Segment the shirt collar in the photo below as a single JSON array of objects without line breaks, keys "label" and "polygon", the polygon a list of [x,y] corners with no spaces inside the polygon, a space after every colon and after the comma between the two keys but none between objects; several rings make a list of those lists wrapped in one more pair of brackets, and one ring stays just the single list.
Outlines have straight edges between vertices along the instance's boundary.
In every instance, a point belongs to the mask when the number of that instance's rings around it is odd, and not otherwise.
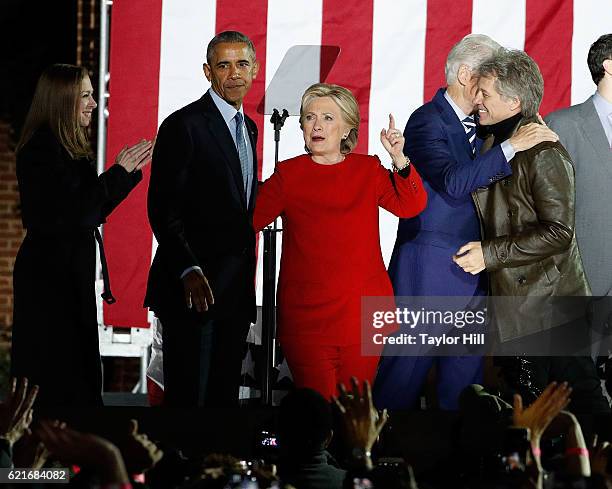
[{"label": "shirt collar", "polygon": [[219,110],[224,120],[229,127],[230,122],[235,116],[237,112],[242,113],[244,119],[243,105],[237,110],[218,95],[211,87],[208,91],[212,99],[216,106]]},{"label": "shirt collar", "polygon": [[597,90],[593,97],[593,102],[598,113],[606,117],[612,115],[612,102],[606,100]]},{"label": "shirt collar", "polygon": [[453,110],[456,114],[460,121],[462,121],[467,117],[473,117],[468,115],[463,112],[463,111],[454,101],[450,95],[449,95],[447,89],[444,93],[444,96],[451,106]]}]

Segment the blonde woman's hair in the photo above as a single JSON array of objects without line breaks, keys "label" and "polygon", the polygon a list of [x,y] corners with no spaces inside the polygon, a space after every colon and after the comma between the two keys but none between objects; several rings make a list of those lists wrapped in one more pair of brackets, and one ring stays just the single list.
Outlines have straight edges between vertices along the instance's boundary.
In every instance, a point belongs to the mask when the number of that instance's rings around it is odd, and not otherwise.
[{"label": "blonde woman's hair", "polygon": [[[326,97],[330,97],[340,109],[343,120],[350,128],[348,137],[342,140],[340,146],[340,152],[343,154],[349,154],[357,145],[360,120],[359,107],[357,101],[351,92],[347,89],[338,85],[322,83],[318,83],[309,87],[303,94],[300,109],[300,126],[302,127],[305,109],[315,98]],[[307,152],[310,149],[306,148]]]},{"label": "blonde woman's hair", "polygon": [[47,126],[73,159],[93,156],[86,131],[79,123],[77,113],[82,81],[88,74],[86,69],[81,67],[67,64],[54,64],[45,70],[39,78],[31,105],[23,126],[20,139],[16,147],[18,153],[39,128]]}]

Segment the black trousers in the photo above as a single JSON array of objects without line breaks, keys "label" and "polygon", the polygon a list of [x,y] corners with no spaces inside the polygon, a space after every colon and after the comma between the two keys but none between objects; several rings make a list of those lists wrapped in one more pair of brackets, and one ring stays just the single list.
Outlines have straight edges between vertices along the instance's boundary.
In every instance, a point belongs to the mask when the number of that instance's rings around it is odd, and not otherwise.
[{"label": "black trousers", "polygon": [[576,414],[601,414],[610,412],[610,407],[604,395],[594,362],[590,355],[591,349],[591,337],[590,324],[586,317],[580,317],[567,323],[545,331],[512,340],[499,345],[498,352],[511,357],[516,356],[525,357],[530,363],[531,379],[534,385],[541,391],[551,382],[567,382],[573,389],[569,409]]},{"label": "black trousers", "polygon": [[172,314],[164,312],[156,313],[162,325],[164,382],[164,407],[238,407],[242,360],[246,351],[246,338],[251,322],[246,318],[228,318],[208,319],[194,311],[186,311]]},{"label": "black trousers", "polygon": [[552,381],[560,382],[567,382],[573,388],[569,410],[576,414],[605,414],[610,413],[610,407],[602,392],[601,383],[596,371],[595,364],[590,356],[565,356],[543,357],[526,357],[532,364],[535,384],[542,390]]}]

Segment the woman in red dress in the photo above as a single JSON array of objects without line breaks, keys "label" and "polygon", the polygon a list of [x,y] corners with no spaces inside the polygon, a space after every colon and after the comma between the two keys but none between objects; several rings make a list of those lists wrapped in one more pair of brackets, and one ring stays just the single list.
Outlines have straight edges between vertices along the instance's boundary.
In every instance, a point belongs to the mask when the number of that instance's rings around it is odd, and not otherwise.
[{"label": "woman in red dress", "polygon": [[390,115],[389,129],[381,131],[381,141],[392,158],[394,172],[384,169],[377,157],[350,153],[357,143],[360,116],[357,102],[349,90],[336,85],[316,84],[306,90],[302,98],[300,119],[307,154],[279,163],[273,175],[260,186],[254,217],[254,228],[259,231],[280,215],[283,222],[282,254],[278,290],[278,307],[279,339],[296,386],[313,388],[328,398],[335,393],[338,381],[348,385],[351,376],[373,382],[379,357],[362,355],[360,328],[361,296],[393,296],[393,290],[383,262],[379,236],[379,205],[401,218],[413,217],[425,209],[427,197],[420,178],[403,153],[404,139]]}]

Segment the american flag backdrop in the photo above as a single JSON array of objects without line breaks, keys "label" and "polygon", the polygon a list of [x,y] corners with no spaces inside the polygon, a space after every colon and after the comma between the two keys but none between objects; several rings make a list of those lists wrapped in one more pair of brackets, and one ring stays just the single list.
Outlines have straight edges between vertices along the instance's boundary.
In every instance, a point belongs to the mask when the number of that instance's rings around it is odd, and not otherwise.
[{"label": "american flag backdrop", "polygon": [[[388,161],[378,137],[381,128],[386,126],[391,111],[402,129],[412,111],[429,99],[444,82],[444,61],[451,46],[469,32],[488,34],[504,46],[524,49],[538,62],[546,84],[541,114],[584,101],[595,89],[585,61],[590,44],[602,34],[612,32],[612,0],[206,0],[114,0],[111,14],[110,89],[107,151],[109,164],[123,145],[154,135],[160,123],[173,111],[200,97],[209,86],[201,70],[208,41],[220,30],[240,30],[251,38],[255,45],[261,69],[245,102],[245,110],[259,126],[258,154],[260,180],[272,174],[274,162],[273,130],[268,117],[255,111],[286,52],[294,45],[330,45],[340,47],[340,54],[325,81],[339,84],[351,89],[359,101],[362,120],[356,152],[380,155],[383,162]],[[147,326],[147,313],[142,306],[149,265],[155,245],[146,215],[147,168],[144,181],[112,215],[103,235],[117,303],[104,309],[104,324],[116,326]],[[303,152],[303,141],[296,116],[289,118],[282,132],[280,160]],[[381,210],[381,243],[386,261],[391,253],[396,231],[396,219]],[[261,284],[261,265],[256,280]]]}]

